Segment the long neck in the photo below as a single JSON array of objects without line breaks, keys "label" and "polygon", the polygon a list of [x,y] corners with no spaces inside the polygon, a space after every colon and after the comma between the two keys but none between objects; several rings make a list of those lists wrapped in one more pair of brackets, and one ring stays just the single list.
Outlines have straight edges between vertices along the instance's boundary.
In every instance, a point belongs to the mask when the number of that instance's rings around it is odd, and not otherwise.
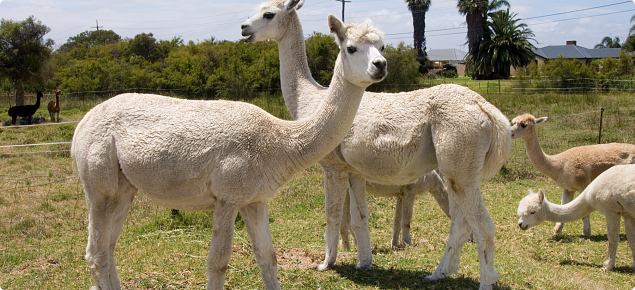
[{"label": "long neck", "polygon": [[37,102],[36,100],[35,106],[38,107],[40,106],[40,98],[42,98],[38,96],[37,98]]},{"label": "long neck", "polygon": [[325,96],[323,101],[319,104],[312,115],[303,118],[298,121],[290,122],[290,139],[296,141],[295,148],[296,148],[290,156],[295,159],[294,163],[300,166],[299,168],[305,168],[319,161],[336,147],[346,135],[352,124],[356,113],[364,93],[365,87],[360,87],[353,84],[346,80],[343,76],[343,67],[340,55],[336,61],[333,78]]},{"label": "long neck", "polygon": [[56,95],[56,106],[59,106],[59,95]]},{"label": "long neck", "polygon": [[541,148],[535,128],[534,127],[526,138],[523,138],[525,145],[528,157],[533,166],[538,170],[543,173],[551,177],[556,175],[563,170],[560,169],[561,165],[552,158],[552,156],[546,155]]},{"label": "long neck", "polygon": [[317,103],[321,101],[325,89],[314,80],[309,69],[306,53],[305,44],[302,28],[297,12],[292,11],[288,16],[287,30],[282,38],[278,40],[280,67],[280,74],[283,96],[286,105],[292,116],[296,120],[310,115],[315,109]]},{"label": "long neck", "polygon": [[550,221],[557,222],[569,222],[576,221],[580,219],[594,211],[594,209],[590,206],[586,200],[584,192],[572,201],[564,205],[560,205],[551,203],[545,200],[546,205],[545,209],[546,219]]}]

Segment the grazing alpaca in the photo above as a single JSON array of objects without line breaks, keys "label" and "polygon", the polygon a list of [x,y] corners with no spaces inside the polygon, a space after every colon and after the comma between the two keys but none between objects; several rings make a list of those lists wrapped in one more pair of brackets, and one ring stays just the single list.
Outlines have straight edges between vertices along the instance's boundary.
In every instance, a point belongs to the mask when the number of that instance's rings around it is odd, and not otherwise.
[{"label": "grazing alpaca", "polygon": [[608,250],[607,259],[604,263],[604,270],[613,270],[615,263],[616,251],[619,243],[620,221],[620,216],[623,217],[628,244],[634,257],[632,267],[635,271],[635,165],[616,165],[605,171],[594,180],[572,201],[563,205],[559,205],[548,202],[542,189],[536,194],[530,190],[530,194],[521,200],[518,209],[519,220],[518,224],[522,231],[546,221],[563,222],[569,222],[578,220],[594,211],[598,211],[605,216],[607,226]]},{"label": "grazing alpaca", "polygon": [[[528,157],[535,168],[555,181],[557,185],[563,189],[561,204],[566,204],[573,199],[575,191],[581,192],[601,173],[615,165],[635,163],[635,145],[619,143],[601,144],[575,147],[556,155],[547,155],[542,151],[535,126],[546,121],[548,117],[536,118],[529,114],[524,114],[513,119],[512,138],[520,138],[524,141]],[[583,234],[588,237],[591,233],[590,219],[587,215],[583,219]],[[561,233],[564,223],[557,223],[554,229],[555,233]]]},{"label": "grazing alpaca", "polygon": [[35,113],[40,107],[40,100],[43,96],[42,92],[38,91],[36,94],[38,99],[34,105],[30,105],[16,106],[9,108],[8,113],[12,118],[11,124],[15,125],[17,120],[18,115],[20,117],[27,118],[27,123],[29,126],[32,122],[32,118]]},{"label": "grazing alpaca", "polygon": [[330,88],[314,114],[298,121],[287,121],[275,118],[257,106],[241,102],[185,100],[146,94],[125,94],[114,97],[95,107],[86,114],[75,130],[71,151],[75,168],[83,185],[88,211],[88,243],[85,256],[98,290],[120,289],[114,258],[116,243],[136,192],[140,190],[160,206],[184,210],[213,210],[213,230],[207,262],[209,279],[207,289],[223,289],[226,269],[230,259],[235,219],[239,210],[245,224],[266,289],[280,289],[276,274],[277,270],[275,252],[268,223],[267,200],[275,195],[277,189],[296,173],[315,163],[335,148],[348,131],[360,102],[365,87],[384,78],[386,74],[386,61],[379,50],[382,46],[381,33],[368,21],[361,24],[345,24],[332,15],[328,15],[328,24],[340,47]]},{"label": "grazing alpaca", "polygon": [[[391,185],[403,185],[412,183],[438,167],[448,183],[451,223],[446,252],[435,272],[426,279],[438,280],[458,270],[462,248],[473,231],[478,247],[481,274],[480,288],[489,290],[498,277],[494,267],[495,226],[484,204],[480,191],[481,181],[496,174],[507,159],[511,149],[511,138],[509,120],[496,108],[475,92],[459,85],[441,85],[432,88],[394,94],[366,92],[349,133],[336,149],[319,162],[325,173],[326,248],[324,262],[318,266],[319,271],[327,269],[336,262],[340,223],[342,219],[344,199],[350,188],[351,198],[351,225],[356,238],[359,262],[358,269],[370,269],[372,257],[368,225],[368,209],[365,191],[367,182]],[[312,114],[317,106],[324,101],[326,90],[315,82],[308,68],[303,32],[296,10],[286,8],[284,1],[276,0],[261,4],[260,12],[242,24],[242,34],[252,41],[271,39],[277,40],[279,50],[281,86],[286,105],[294,119],[301,120]]]},{"label": "grazing alpaca", "polygon": [[61,93],[62,95],[62,90],[56,89],[55,93],[56,97],[56,101],[50,101],[48,104],[48,109],[50,116],[51,123],[52,122],[56,121],[55,114],[57,114],[57,122],[59,122],[59,115],[60,109],[59,100]]},{"label": "grazing alpaca", "polygon": [[[393,225],[393,234],[391,244],[392,248],[397,248],[404,243],[411,246],[410,224],[412,220],[413,210],[415,197],[430,192],[433,196],[445,214],[449,217],[449,205],[447,188],[444,185],[441,177],[436,171],[432,171],[425,175],[414,183],[406,185],[384,185],[367,182],[366,191],[373,195],[383,197],[395,197],[396,201],[396,207]],[[340,235],[342,239],[342,247],[350,251],[349,233],[350,231],[350,208],[349,199],[345,199],[344,211],[340,228]],[[403,238],[400,243],[400,233]]]}]

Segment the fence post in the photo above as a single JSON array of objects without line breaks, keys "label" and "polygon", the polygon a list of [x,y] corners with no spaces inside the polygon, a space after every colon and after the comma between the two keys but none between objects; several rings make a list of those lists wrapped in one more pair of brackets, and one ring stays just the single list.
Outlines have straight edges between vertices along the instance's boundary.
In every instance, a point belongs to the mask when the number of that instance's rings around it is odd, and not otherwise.
[{"label": "fence post", "polygon": [[602,128],[602,124],[604,108],[601,108],[600,122],[599,126],[598,143],[599,144],[601,144],[601,138]]}]

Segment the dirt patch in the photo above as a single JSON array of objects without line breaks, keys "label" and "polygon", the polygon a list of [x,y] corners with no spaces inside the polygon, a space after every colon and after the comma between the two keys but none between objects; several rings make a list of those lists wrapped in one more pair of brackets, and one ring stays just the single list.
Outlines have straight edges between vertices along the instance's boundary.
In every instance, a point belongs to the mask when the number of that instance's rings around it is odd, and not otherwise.
[{"label": "dirt patch", "polygon": [[276,255],[278,263],[278,268],[283,270],[296,269],[305,269],[316,268],[319,263],[321,263],[320,252],[317,251],[313,252],[307,252],[302,249],[296,248],[292,248],[285,252],[280,251],[282,250],[277,251]]},{"label": "dirt patch", "polygon": [[12,276],[13,275],[18,274],[22,274],[29,271],[29,269],[36,268],[44,269],[50,266],[54,266],[59,264],[59,260],[58,259],[50,258],[37,258],[37,259],[29,261],[24,262],[22,263],[11,271]]}]

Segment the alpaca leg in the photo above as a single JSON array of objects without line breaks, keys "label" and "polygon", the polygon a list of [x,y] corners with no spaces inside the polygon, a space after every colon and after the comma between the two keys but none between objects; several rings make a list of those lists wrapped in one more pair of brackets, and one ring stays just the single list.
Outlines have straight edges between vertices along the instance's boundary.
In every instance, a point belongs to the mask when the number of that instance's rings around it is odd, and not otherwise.
[{"label": "alpaca leg", "polygon": [[350,251],[350,242],[349,238],[350,228],[350,194],[347,193],[344,202],[343,209],[342,207],[343,213],[340,228],[341,245],[344,250]]},{"label": "alpaca leg", "polygon": [[603,268],[605,271],[609,271],[613,270],[615,263],[616,253],[619,241],[620,225],[620,215],[616,213],[608,211],[605,211],[605,216],[607,225],[607,229],[608,249],[607,259],[604,263]]},{"label": "alpaca leg", "polygon": [[[562,195],[561,204],[566,204],[573,200],[574,196],[574,192],[563,189]],[[558,222],[556,225],[554,229],[554,233],[561,233],[563,229],[564,225],[564,223]]]},{"label": "alpaca leg", "polygon": [[58,122],[60,122],[59,114],[59,110],[56,114],[56,122],[60,123]]},{"label": "alpaca leg", "polygon": [[12,120],[11,123],[12,125],[16,125],[17,119],[17,115],[13,115],[15,116],[12,116]]},{"label": "alpaca leg", "polygon": [[444,185],[440,174],[435,174],[434,175],[432,171],[426,178],[426,182],[430,184],[430,189],[429,191],[436,201],[439,206],[446,216],[450,217],[448,194],[447,190]]},{"label": "alpaca leg", "polygon": [[132,202],[138,190],[134,187],[122,173],[120,173],[118,190],[119,188],[119,198],[118,203],[112,214],[113,215],[112,228],[109,247],[110,282],[112,289],[121,289],[114,258],[117,241],[121,233],[122,229],[132,205]]},{"label": "alpaca leg", "polygon": [[416,197],[415,192],[407,191],[404,195],[401,208],[403,213],[401,219],[402,238],[403,242],[409,245],[412,245],[410,230],[413,213],[414,202]]},{"label": "alpaca leg", "polygon": [[238,211],[238,207],[223,200],[217,200],[213,215],[213,230],[208,257],[207,262],[208,267],[207,272],[209,278],[207,290],[222,290],[224,285],[225,276],[232,251],[232,242],[234,230],[234,222]]},{"label": "alpaca leg", "polygon": [[250,238],[255,258],[259,266],[261,272],[261,276],[265,285],[265,289],[281,289],[277,277],[277,263],[275,250],[273,246],[271,233],[268,220],[267,201],[256,202],[241,209],[240,212]]},{"label": "alpaca leg", "polygon": [[[465,228],[461,232],[465,237],[466,240],[469,235],[469,228],[471,228],[474,239],[476,242],[479,255],[480,273],[481,271],[480,284],[480,289],[491,289],[492,286],[500,276],[496,272],[494,267],[495,237],[495,225],[484,204],[480,191],[480,187],[478,182],[472,182],[472,184],[462,184],[456,183],[449,179],[451,190],[454,194],[455,203],[460,209],[467,224],[461,224]],[[452,224],[454,221],[456,211],[451,208]]]},{"label": "alpaca leg", "polygon": [[50,117],[50,121],[53,122],[55,121],[55,116],[54,112],[49,112]]},{"label": "alpaca leg", "polygon": [[635,218],[628,216],[624,215],[625,232],[627,237],[627,241],[633,258],[632,270],[635,271]]},{"label": "alpaca leg", "polygon": [[357,253],[359,264],[355,269],[370,270],[372,263],[372,254],[369,233],[368,219],[369,215],[366,194],[366,183],[365,179],[351,174],[349,178],[350,184],[349,192],[353,198],[351,198],[350,214],[352,231],[354,232],[357,249]]},{"label": "alpaca leg", "polygon": [[448,240],[445,251],[441,261],[432,275],[426,277],[426,279],[433,281],[442,279],[449,275],[457,272],[460,261],[460,256],[463,246],[467,242],[470,233],[469,226],[463,215],[461,208],[457,204],[455,200],[454,193],[449,193],[449,208],[450,212],[454,218],[451,219],[450,230]]},{"label": "alpaca leg", "polygon": [[326,270],[335,263],[337,256],[337,249],[339,237],[339,231],[342,218],[342,205],[348,191],[348,173],[337,170],[329,169],[324,168],[325,178],[324,184],[325,190],[325,214],[326,218],[325,241],[325,259],[323,263],[316,268],[319,270]]},{"label": "alpaca leg", "polygon": [[403,203],[403,198],[399,196],[398,196],[394,199],[396,199],[396,203],[394,219],[393,224],[393,233],[392,237],[391,246],[393,248],[398,248],[400,245],[401,226],[403,215],[403,211],[402,207]]},{"label": "alpaca leg", "polygon": [[591,235],[591,228],[590,219],[590,215],[588,215],[582,218],[583,226],[583,235],[586,237],[590,237]]}]

